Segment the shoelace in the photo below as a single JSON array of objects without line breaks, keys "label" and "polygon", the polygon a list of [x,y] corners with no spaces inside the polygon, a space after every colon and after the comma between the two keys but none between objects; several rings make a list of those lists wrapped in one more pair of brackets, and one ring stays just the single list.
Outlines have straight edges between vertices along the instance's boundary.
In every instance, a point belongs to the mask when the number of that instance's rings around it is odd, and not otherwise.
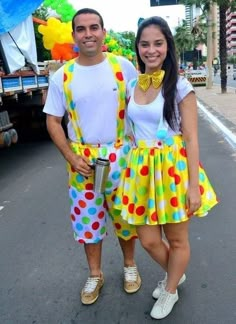
[{"label": "shoelace", "polygon": [[133,282],[137,280],[137,267],[133,266],[135,267],[124,267],[125,280],[129,282]]},{"label": "shoelace", "polygon": [[165,311],[166,308],[169,303],[169,299],[171,298],[171,294],[165,291],[163,291],[159,298],[157,302],[159,306],[160,305],[161,306],[163,311]]},{"label": "shoelace", "polygon": [[84,288],[84,292],[86,293],[90,293],[94,291],[100,279],[99,277],[89,277],[86,282]]}]

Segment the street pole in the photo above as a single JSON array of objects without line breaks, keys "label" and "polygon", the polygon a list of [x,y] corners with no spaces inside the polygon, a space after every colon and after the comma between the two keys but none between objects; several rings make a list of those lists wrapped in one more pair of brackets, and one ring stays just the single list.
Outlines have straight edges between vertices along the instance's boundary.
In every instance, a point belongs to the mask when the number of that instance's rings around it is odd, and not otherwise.
[{"label": "street pole", "polygon": [[212,2],[210,2],[209,11],[208,9],[207,18],[207,23],[208,27],[207,34],[207,67],[208,75],[206,85],[207,90],[212,88],[212,59],[213,61],[212,52],[212,40],[213,42],[212,35]]}]

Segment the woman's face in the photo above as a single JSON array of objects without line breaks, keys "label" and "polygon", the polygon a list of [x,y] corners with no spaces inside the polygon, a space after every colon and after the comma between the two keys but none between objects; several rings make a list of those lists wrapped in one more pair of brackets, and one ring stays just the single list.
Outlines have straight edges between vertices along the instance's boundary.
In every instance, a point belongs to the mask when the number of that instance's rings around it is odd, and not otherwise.
[{"label": "woman's face", "polygon": [[145,65],[145,73],[152,73],[162,68],[162,66],[167,54],[167,42],[165,37],[158,26],[154,25],[151,25],[143,29],[138,45],[138,49],[139,53],[141,59]]}]

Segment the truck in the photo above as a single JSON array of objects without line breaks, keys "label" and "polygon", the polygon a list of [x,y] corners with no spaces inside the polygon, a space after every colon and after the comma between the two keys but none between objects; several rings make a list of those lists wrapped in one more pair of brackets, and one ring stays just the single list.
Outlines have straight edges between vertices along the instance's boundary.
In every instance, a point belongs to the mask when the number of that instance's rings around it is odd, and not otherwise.
[{"label": "truck", "polygon": [[32,15],[29,15],[26,19],[9,31],[5,33],[0,34],[0,148],[8,147],[18,141],[18,129],[26,129],[32,127],[45,125],[44,116],[42,109],[44,104],[49,82],[49,71],[47,62],[38,62]]}]

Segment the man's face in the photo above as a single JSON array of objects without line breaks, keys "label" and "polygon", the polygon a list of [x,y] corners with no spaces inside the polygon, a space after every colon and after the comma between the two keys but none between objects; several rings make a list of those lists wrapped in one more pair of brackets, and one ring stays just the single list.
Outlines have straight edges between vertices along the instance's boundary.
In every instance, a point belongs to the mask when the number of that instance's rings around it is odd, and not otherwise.
[{"label": "man's face", "polygon": [[103,51],[102,50],[102,46],[106,33],[105,29],[102,28],[99,16],[95,14],[85,13],[87,14],[82,14],[75,17],[74,22],[75,28],[72,34],[74,41],[79,47],[80,55],[87,57],[92,57]]}]

